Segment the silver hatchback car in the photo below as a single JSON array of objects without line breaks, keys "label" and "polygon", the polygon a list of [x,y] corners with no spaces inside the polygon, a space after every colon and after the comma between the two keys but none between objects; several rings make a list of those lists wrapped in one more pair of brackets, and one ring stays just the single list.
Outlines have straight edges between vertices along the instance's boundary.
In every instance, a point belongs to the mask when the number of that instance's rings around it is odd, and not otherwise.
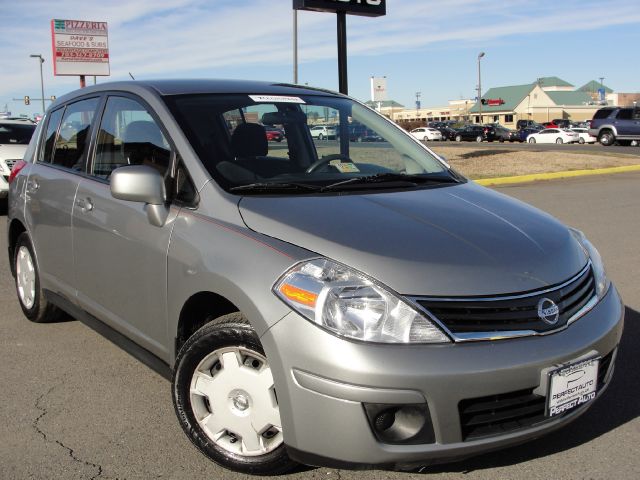
[{"label": "silver hatchback car", "polygon": [[[530,206],[468,181],[429,149],[393,123],[353,99],[327,91],[291,85],[233,81],[170,81],[108,83],[83,89],[57,99],[37,128],[25,157],[11,170],[8,218],[9,255],[22,311],[33,322],[54,321],[64,312],[87,323],[171,379],[174,404],[180,424],[194,445],[212,460],[228,468],[256,475],[287,472],[298,462],[317,466],[405,468],[456,459],[538,437],[577,418],[601,395],[611,378],[624,323],[621,298],[608,280],[599,253],[583,235]],[[361,126],[375,133],[376,142],[351,143],[348,129]],[[318,141],[309,132],[318,123],[335,126],[335,139]],[[287,129],[283,143],[267,142],[264,125]]]}]

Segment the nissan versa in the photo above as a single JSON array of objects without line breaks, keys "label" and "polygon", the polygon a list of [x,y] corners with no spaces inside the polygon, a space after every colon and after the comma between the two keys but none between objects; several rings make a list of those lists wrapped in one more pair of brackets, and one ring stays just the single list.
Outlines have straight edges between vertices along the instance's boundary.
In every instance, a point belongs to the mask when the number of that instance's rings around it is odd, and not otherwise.
[{"label": "nissan versa", "polygon": [[[212,460],[228,468],[254,474],[279,474],[299,463],[321,466],[403,468],[451,460],[535,438],[570,422],[584,412],[609,384],[623,327],[623,309],[619,295],[606,276],[599,253],[584,235],[534,208],[465,179],[438,156],[393,123],[353,99],[327,91],[291,85],[234,81],[168,81],[106,83],[77,91],[56,100],[35,133],[23,161],[16,163],[10,177],[8,245],[19,301],[25,315],[34,322],[54,321],[63,311],[86,322],[172,379],[173,402],[180,424],[194,445]],[[376,142],[350,142],[350,127],[373,131]],[[318,124],[336,128],[335,138],[318,140],[309,131]],[[267,142],[265,126],[286,130],[282,143]]]}]

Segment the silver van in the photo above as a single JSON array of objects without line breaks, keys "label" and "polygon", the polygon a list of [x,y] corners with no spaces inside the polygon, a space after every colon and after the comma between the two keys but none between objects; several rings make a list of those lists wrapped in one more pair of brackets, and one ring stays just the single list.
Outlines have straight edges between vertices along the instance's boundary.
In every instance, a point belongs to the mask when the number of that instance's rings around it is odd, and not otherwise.
[{"label": "silver van", "polygon": [[[9,179],[8,246],[19,302],[28,320],[50,323],[65,313],[83,321],[172,380],[173,401],[180,424],[194,445],[212,460],[230,469],[259,475],[284,473],[298,463],[349,468],[408,468],[456,459],[535,438],[575,420],[604,392],[611,378],[623,326],[623,305],[608,279],[598,252],[585,236],[530,206],[469,181],[420,142],[360,102],[332,92],[300,86],[242,81],[171,80],[107,83],[82,89],[57,99],[38,126],[24,160],[15,164]],[[376,142],[350,142],[349,129],[361,126],[375,133]],[[314,138],[310,132],[317,124],[335,128],[335,139]],[[281,143],[267,141],[265,125],[283,129],[287,136]]]}]

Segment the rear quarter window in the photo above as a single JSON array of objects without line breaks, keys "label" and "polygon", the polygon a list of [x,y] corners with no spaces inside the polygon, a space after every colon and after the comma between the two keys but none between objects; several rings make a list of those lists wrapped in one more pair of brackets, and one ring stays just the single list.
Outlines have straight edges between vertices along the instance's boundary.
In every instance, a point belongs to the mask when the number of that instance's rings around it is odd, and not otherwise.
[{"label": "rear quarter window", "polygon": [[610,109],[599,109],[594,115],[593,119],[602,119],[606,118],[611,114],[612,110]]}]

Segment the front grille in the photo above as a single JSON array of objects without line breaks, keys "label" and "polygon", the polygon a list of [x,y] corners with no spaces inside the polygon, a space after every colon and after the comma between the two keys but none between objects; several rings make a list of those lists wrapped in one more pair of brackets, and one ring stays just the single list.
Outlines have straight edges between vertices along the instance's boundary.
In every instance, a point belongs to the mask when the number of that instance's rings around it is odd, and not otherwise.
[{"label": "front grille", "polygon": [[463,441],[481,437],[500,434],[532,426],[545,420],[546,397],[533,394],[533,388],[503,394],[464,400],[459,403],[459,410]]},{"label": "front grille", "polygon": [[[565,325],[569,319],[579,311],[595,294],[595,282],[590,266],[568,283],[546,289],[542,293],[530,292],[514,295],[506,295],[489,298],[475,297],[442,299],[434,298],[420,298],[415,300],[433,315],[453,334],[461,334],[486,332],[533,331],[541,333],[557,329]],[[554,325],[544,322],[538,315],[538,303],[545,298],[552,300],[559,307],[559,319]]]},{"label": "front grille", "polygon": [[[545,415],[547,398],[533,393],[534,388],[528,389],[501,394],[471,399],[462,400],[459,404],[459,414],[463,440],[467,440],[506,433],[536,425],[550,419]],[[612,361],[615,349],[601,358],[599,363],[597,391],[599,392],[604,387],[607,375],[612,366]]]}]

